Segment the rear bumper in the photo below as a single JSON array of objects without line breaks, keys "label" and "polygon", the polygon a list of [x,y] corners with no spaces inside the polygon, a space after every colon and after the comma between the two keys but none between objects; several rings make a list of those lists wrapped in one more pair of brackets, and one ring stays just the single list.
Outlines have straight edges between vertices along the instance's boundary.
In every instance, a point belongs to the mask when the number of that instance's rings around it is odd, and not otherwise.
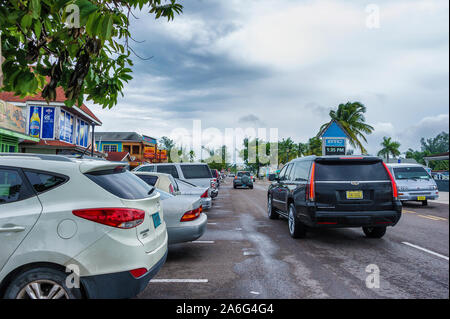
[{"label": "rear bumper", "polygon": [[235,181],[233,182],[234,186],[253,186],[253,181],[251,181],[245,184],[240,181]]},{"label": "rear bumper", "polygon": [[402,212],[402,206],[400,201],[394,201],[394,210],[364,211],[334,211],[318,210],[313,203],[308,208],[310,218],[302,221],[309,226],[312,227],[327,227],[331,228],[350,227],[360,227],[364,226],[368,227],[391,226],[395,226],[400,220]]},{"label": "rear bumper", "polygon": [[98,275],[83,277],[81,277],[81,282],[85,290],[87,297],[91,299],[122,299],[135,297],[146,288],[149,282],[159,271],[164,264],[168,255],[167,248],[163,257],[144,275],[138,278],[133,277],[130,272],[122,272],[111,274]]},{"label": "rear bumper", "polygon": [[[400,192],[398,197],[400,201],[419,201],[418,197],[425,197],[427,201],[428,200],[435,200],[439,198],[439,194],[434,191],[432,192],[425,192],[422,194],[417,193],[419,192],[414,192],[414,194],[409,193],[407,192]],[[402,193],[402,195],[400,195],[400,193]]]},{"label": "rear bumper", "polygon": [[206,197],[208,198],[201,198],[201,202],[203,209],[208,209],[212,207],[212,201],[211,197]]},{"label": "rear bumper", "polygon": [[172,244],[185,242],[194,241],[201,237],[205,233],[207,226],[207,217],[205,214],[201,214],[200,217],[193,221],[181,223],[183,225],[179,227],[167,227],[168,237],[169,244]]}]

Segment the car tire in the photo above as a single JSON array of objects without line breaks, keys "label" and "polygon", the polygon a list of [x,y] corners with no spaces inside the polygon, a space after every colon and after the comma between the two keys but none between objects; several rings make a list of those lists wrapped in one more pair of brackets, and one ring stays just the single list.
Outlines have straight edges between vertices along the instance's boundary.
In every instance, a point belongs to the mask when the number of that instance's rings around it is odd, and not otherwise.
[{"label": "car tire", "polygon": [[66,285],[66,280],[69,274],[52,268],[42,267],[38,267],[26,271],[14,278],[7,288],[3,297],[7,299],[82,299],[83,296],[80,288],[68,288]]},{"label": "car tire", "polygon": [[251,189],[253,189],[253,185],[248,187]]},{"label": "car tire", "polygon": [[428,200],[424,200],[426,201],[422,201],[422,206],[428,206]]},{"label": "car tire", "polygon": [[279,216],[278,213],[275,212],[275,210],[272,205],[272,197],[271,194],[268,198],[268,204],[267,202],[268,208],[267,206],[268,215],[269,219],[276,220],[274,219],[278,219]]},{"label": "car tire", "polygon": [[238,187],[235,185],[233,185],[233,188],[236,189]]},{"label": "car tire", "polygon": [[296,210],[294,205],[290,203],[289,207],[288,220],[289,231],[292,238],[304,238],[306,235],[306,226],[299,221],[296,217]]},{"label": "car tire", "polygon": [[386,231],[386,226],[382,226],[384,227],[363,227],[363,231],[368,238],[381,238],[385,235]]}]

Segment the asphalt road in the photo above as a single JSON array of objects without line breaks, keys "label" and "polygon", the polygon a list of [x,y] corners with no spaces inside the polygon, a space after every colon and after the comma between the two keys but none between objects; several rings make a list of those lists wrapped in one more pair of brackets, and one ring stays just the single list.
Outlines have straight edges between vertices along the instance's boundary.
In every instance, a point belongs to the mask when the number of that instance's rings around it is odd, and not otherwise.
[{"label": "asphalt road", "polygon": [[[254,189],[234,189],[229,181],[221,187],[213,208],[208,211],[208,231],[199,241],[170,246],[168,260],[157,276],[137,298],[178,298],[185,299],[208,298],[409,298],[449,298],[449,205],[431,202],[427,208],[413,203],[405,205],[402,218],[397,226],[390,228],[382,239],[367,239],[361,229],[342,229],[312,230],[306,239],[293,239],[289,236],[287,220],[269,220],[266,215],[267,184],[257,183]],[[379,268],[379,288],[368,288],[365,280]]]}]

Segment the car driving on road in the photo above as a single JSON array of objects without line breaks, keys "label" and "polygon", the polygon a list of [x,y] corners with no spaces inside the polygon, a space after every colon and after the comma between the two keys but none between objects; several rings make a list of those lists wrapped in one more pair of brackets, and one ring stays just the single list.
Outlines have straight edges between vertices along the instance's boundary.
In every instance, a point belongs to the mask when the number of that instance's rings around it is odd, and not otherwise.
[{"label": "car driving on road", "polygon": [[368,156],[310,156],[294,160],[285,165],[276,178],[270,177],[273,182],[269,187],[267,197],[269,218],[274,219],[280,215],[288,218],[289,232],[293,238],[305,237],[308,227],[362,227],[367,237],[380,238],[385,234],[387,226],[393,226],[397,224],[401,216],[401,203],[398,198],[397,188],[392,174],[380,158]]},{"label": "car driving on road", "polygon": [[387,164],[396,182],[399,194],[398,198],[402,201],[419,201],[424,206],[428,205],[428,200],[434,200],[439,198],[439,193],[437,185],[433,178],[429,174],[422,165],[416,164],[398,163],[400,164]]},{"label": "car driving on road", "polygon": [[233,182],[233,186],[236,190],[237,187],[247,187],[251,189],[253,189],[253,177],[252,177],[250,172],[246,171],[239,171],[235,176]]},{"label": "car driving on road", "polygon": [[[17,299],[100,298],[126,298],[135,296],[144,289],[166,260],[168,240],[166,227],[160,205],[160,196],[153,188],[125,169],[125,165],[112,162],[70,158],[56,155],[0,154],[0,297]],[[78,270],[81,285],[69,288],[66,284],[66,267]]]}]

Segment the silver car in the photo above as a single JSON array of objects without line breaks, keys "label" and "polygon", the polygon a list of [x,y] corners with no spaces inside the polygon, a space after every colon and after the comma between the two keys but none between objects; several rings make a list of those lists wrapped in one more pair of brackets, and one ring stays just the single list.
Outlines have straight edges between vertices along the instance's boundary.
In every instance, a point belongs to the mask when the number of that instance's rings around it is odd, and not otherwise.
[{"label": "silver car", "polygon": [[156,172],[169,174],[173,176],[174,178],[186,181],[199,187],[209,188],[209,196],[214,199],[218,194],[218,189],[215,182],[208,165],[204,163],[159,163],[157,164],[145,164],[138,167],[132,171],[139,172]]},{"label": "silver car", "polygon": [[398,190],[398,196],[401,201],[418,201],[423,203],[421,204],[425,206],[428,204],[428,200],[434,200],[439,198],[439,194],[436,182],[433,179],[422,165],[418,164],[412,164],[403,163],[399,164],[387,164],[396,182]]},{"label": "silver car", "polygon": [[207,216],[203,213],[200,199],[193,201],[191,196],[174,196],[157,188],[157,191],[160,195],[161,203],[164,210],[164,220],[167,226],[168,240],[170,245],[171,244],[194,241],[201,237],[205,233],[207,226]]}]

